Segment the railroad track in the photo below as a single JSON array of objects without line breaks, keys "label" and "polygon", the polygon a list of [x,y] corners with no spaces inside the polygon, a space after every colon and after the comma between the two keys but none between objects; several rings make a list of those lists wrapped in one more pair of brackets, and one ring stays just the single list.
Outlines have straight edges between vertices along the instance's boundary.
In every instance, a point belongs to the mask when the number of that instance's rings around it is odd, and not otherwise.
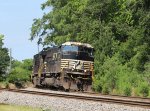
[{"label": "railroad track", "polygon": [[103,102],[114,103],[127,105],[134,106],[149,108],[150,108],[150,98],[146,98],[134,97],[116,96],[100,95],[91,94],[87,95],[86,93],[86,95],[82,94],[83,95],[75,94],[77,95],[69,93],[67,94],[66,92],[65,94],[59,93],[43,92],[39,91],[41,92],[33,91],[26,90],[12,89],[8,89],[2,88],[4,89],[0,89],[1,91],[5,90],[3,91],[8,91],[20,93],[32,94],[36,95],[49,96],[60,97],[72,99],[78,99],[92,101]]}]

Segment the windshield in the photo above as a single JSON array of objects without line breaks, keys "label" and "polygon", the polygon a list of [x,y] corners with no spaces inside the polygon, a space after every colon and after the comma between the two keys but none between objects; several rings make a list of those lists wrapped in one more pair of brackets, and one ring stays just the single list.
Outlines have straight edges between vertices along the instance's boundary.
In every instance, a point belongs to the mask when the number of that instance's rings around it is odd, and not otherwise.
[{"label": "windshield", "polygon": [[62,51],[65,51],[63,52],[68,51],[78,51],[78,46],[73,46],[67,45],[62,47]]},{"label": "windshield", "polygon": [[61,46],[62,54],[62,58],[65,59],[73,59],[80,60],[93,61],[94,59],[93,50],[95,49],[83,46],[69,45],[63,45]]},{"label": "windshield", "polygon": [[63,52],[72,51],[73,52],[75,51],[78,52],[76,51],[81,52],[88,53],[89,56],[93,56],[93,48],[89,48],[81,46],[67,45],[66,46],[62,46],[62,50]]},{"label": "windshield", "polygon": [[84,47],[80,47],[79,50],[80,52],[84,52],[88,53],[89,56],[93,56],[93,49],[91,48]]}]

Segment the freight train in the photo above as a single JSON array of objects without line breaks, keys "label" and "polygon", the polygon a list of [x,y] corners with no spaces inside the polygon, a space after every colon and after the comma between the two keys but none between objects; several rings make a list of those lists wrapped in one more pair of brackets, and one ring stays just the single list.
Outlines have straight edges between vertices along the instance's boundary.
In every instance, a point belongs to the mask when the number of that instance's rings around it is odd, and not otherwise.
[{"label": "freight train", "polygon": [[93,55],[94,49],[90,44],[77,42],[66,42],[61,45],[62,46],[57,46],[45,48],[40,52],[38,54],[34,55],[33,64],[33,72],[31,76],[31,79],[34,85],[34,87],[41,86],[52,86],[58,88],[62,88],[66,90],[86,91],[91,90],[92,81],[94,74],[94,53]]}]

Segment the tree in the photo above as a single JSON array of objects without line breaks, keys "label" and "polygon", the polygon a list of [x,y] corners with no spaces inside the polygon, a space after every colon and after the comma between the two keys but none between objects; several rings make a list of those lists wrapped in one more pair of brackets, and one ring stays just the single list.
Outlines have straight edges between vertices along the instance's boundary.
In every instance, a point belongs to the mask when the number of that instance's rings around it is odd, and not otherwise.
[{"label": "tree", "polygon": [[22,61],[22,68],[26,69],[24,70],[32,71],[33,64],[33,60],[31,59],[26,59]]},{"label": "tree", "polygon": [[30,79],[32,71],[32,59],[26,59],[21,62],[17,60],[13,60],[12,63],[12,69],[10,73],[7,78],[8,82],[16,84],[16,86],[21,87],[22,87],[22,86],[25,82],[30,81]]},{"label": "tree", "polygon": [[0,35],[0,78],[2,79],[4,76],[6,72],[7,68],[8,67],[10,58],[9,59],[8,49],[3,47],[4,43],[3,42],[4,35]]},{"label": "tree", "polygon": [[31,39],[33,39],[38,36],[43,36],[45,37],[44,42],[45,44],[50,43],[54,41],[55,43],[59,44],[68,40],[76,39],[79,31],[82,24],[82,20],[79,27],[79,25],[80,17],[85,8],[88,1],[89,0],[75,0],[71,1],[65,0],[48,0],[46,3],[42,4],[42,8],[43,10],[48,7],[52,7],[53,9],[54,10],[44,15],[42,19],[34,19],[34,22],[31,29]]}]

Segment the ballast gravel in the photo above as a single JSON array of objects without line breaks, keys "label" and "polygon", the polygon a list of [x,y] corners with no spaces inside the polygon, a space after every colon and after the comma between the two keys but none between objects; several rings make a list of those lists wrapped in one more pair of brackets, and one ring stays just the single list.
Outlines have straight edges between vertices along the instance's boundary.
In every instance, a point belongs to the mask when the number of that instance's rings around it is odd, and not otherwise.
[{"label": "ballast gravel", "polygon": [[[106,103],[96,102],[88,101],[73,99],[68,99],[57,97],[50,97],[38,95],[26,94],[19,93],[6,91],[1,91],[0,94],[0,103],[7,104],[19,105],[23,105],[35,107],[39,107],[40,108],[44,110],[42,111],[150,111],[150,109],[141,108],[139,107],[127,106],[123,105]],[[49,109],[51,110],[46,110]]]}]

